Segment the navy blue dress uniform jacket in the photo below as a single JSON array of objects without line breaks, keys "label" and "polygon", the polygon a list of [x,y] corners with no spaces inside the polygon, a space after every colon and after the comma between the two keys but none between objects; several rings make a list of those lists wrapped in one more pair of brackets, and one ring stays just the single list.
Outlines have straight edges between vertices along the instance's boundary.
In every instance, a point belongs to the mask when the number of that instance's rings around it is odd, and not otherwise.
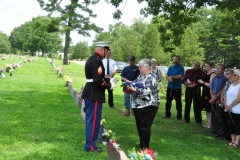
[{"label": "navy blue dress uniform jacket", "polygon": [[86,82],[82,95],[82,98],[87,98],[91,100],[98,101],[104,103],[105,101],[105,89],[110,88],[110,79],[104,79],[105,71],[102,61],[102,57],[96,52],[93,54],[92,54],[86,62],[85,65],[85,75],[86,79],[91,80],[92,78],[93,82]]}]

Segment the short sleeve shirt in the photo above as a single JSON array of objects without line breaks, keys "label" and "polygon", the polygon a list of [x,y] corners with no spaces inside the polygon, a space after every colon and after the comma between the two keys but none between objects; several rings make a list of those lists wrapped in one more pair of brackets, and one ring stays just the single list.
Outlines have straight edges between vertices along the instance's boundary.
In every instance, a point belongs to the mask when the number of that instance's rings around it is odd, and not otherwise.
[{"label": "short sleeve shirt", "polygon": [[[213,94],[216,95],[222,90],[223,90],[224,87],[227,81],[227,79],[224,74],[223,74],[219,76],[215,76],[213,79],[211,84],[209,88],[212,89]],[[220,103],[220,98],[218,98],[214,103],[216,104]]]},{"label": "short sleeve shirt", "polygon": [[138,77],[140,73],[139,68],[139,67],[135,65],[133,66],[128,66],[124,67],[124,69],[122,71],[121,76],[131,81],[133,81]]},{"label": "short sleeve shirt", "polygon": [[[170,66],[167,72],[168,77],[169,76],[173,76],[180,75],[183,77],[184,73],[184,68],[180,65],[176,66],[172,65],[174,66]],[[173,82],[172,83],[168,82],[168,88],[177,89],[181,89],[182,87],[182,80],[180,79],[173,79]]]}]

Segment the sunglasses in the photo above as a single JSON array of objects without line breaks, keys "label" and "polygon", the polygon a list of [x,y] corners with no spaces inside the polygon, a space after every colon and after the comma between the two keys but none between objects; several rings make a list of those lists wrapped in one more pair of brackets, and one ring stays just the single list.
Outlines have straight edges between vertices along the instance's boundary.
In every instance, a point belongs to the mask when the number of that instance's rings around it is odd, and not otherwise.
[{"label": "sunglasses", "polygon": [[237,74],[233,74],[234,77],[238,75]]},{"label": "sunglasses", "polygon": [[199,67],[201,65],[196,65],[194,66]]},{"label": "sunglasses", "polygon": [[225,73],[225,75],[230,75],[230,73]]}]

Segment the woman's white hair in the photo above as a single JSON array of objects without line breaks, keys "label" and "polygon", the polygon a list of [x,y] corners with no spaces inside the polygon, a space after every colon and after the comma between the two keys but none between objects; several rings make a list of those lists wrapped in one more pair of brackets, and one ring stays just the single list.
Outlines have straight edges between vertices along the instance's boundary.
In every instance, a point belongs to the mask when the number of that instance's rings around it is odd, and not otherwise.
[{"label": "woman's white hair", "polygon": [[143,66],[146,67],[151,70],[151,60],[149,59],[143,59],[139,61],[138,64]]},{"label": "woman's white hair", "polygon": [[157,63],[157,60],[153,58],[152,57],[151,62],[153,62]]},{"label": "woman's white hair", "polygon": [[238,69],[233,71],[235,72],[234,73],[238,75],[240,78],[240,70]]}]

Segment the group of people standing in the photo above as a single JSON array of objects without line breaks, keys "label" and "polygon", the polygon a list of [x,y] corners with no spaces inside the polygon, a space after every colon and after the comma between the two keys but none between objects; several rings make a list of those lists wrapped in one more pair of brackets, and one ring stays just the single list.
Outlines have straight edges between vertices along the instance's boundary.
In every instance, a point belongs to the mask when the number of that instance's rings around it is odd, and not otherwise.
[{"label": "group of people standing", "polygon": [[207,124],[203,125],[205,127],[211,129],[211,133],[215,134],[216,137],[223,137],[231,142],[227,145],[233,148],[239,147],[240,129],[240,95],[239,70],[225,69],[225,66],[222,64],[218,64],[217,67],[216,72],[212,71],[213,66],[213,62],[205,62],[203,71],[200,67],[201,66],[199,61],[195,61],[192,69],[188,69],[185,73],[183,67],[179,63],[181,57],[175,56],[173,60],[174,65],[169,68],[166,77],[168,81],[167,94],[167,99],[165,107],[165,114],[163,118],[171,118],[171,112],[170,112],[172,100],[175,99],[177,112],[176,120],[182,120],[182,105],[181,100],[182,84],[186,85],[185,94],[185,107],[183,121],[185,123],[190,123],[190,110],[193,101],[194,115],[195,121],[197,126],[202,126],[202,116],[201,111],[204,110],[206,111]]},{"label": "group of people standing", "polygon": [[[164,118],[171,118],[171,109],[173,98],[176,102],[176,109],[177,111],[176,120],[183,120],[184,123],[190,123],[190,111],[193,100],[194,114],[196,125],[202,126],[202,117],[201,112],[203,108],[206,110],[207,124],[203,126],[212,129],[210,130],[218,136],[230,135],[232,136],[228,139],[232,141],[228,145],[235,148],[239,146],[240,132],[240,88],[239,79],[240,75],[238,71],[228,70],[225,71],[225,66],[220,63],[217,67],[217,71],[213,73],[212,68],[213,64],[210,62],[205,63],[203,72],[199,61],[194,62],[193,68],[189,69],[184,73],[184,68],[180,64],[180,56],[174,56],[173,61],[174,65],[170,66],[166,74],[166,78],[168,82],[166,97],[165,112]],[[124,94],[124,105],[126,110],[123,116],[129,116],[131,115],[135,117],[136,125],[140,141],[139,146],[142,150],[149,148],[151,133],[151,127],[160,104],[159,91],[159,83],[162,79],[162,74],[156,67],[156,59],[143,59],[138,62],[138,66],[135,65],[135,56],[130,56],[128,60],[129,65],[124,68],[121,74],[121,81],[128,82],[142,83],[144,87],[140,88],[133,85],[129,85],[123,88]],[[110,59],[110,54],[109,43],[105,42],[97,42],[95,52],[87,61],[85,65],[86,84],[82,96],[84,98],[86,110],[86,143],[84,149],[86,151],[102,152],[102,149],[96,146],[97,138],[99,131],[102,109],[102,105],[105,101],[105,89],[108,89],[108,103],[110,108],[115,108],[113,100],[112,84],[110,82],[110,78],[112,78],[116,72],[116,62]],[[186,85],[185,96],[185,105],[184,116],[182,116],[182,84]],[[232,74],[231,78],[228,77]]]}]

